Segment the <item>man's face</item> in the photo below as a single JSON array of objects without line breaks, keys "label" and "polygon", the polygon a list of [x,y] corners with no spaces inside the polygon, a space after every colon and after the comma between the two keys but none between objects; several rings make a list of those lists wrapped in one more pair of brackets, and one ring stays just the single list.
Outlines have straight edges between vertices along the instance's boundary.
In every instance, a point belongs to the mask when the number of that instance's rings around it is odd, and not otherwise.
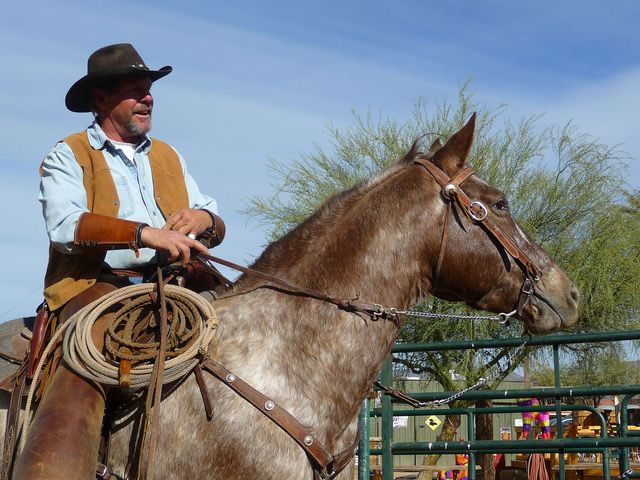
[{"label": "man's face", "polygon": [[134,143],[143,135],[150,131],[152,124],[152,118],[153,98],[150,91],[152,81],[145,77],[125,77],[118,82],[113,90],[95,90],[95,102],[99,110],[101,126],[109,138],[119,141]]}]

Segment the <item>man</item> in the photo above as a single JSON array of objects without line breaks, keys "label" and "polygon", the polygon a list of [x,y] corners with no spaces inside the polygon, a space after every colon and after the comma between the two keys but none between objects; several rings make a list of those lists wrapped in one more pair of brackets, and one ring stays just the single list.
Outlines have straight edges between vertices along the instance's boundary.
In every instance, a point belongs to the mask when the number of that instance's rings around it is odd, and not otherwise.
[{"label": "man", "polygon": [[[207,249],[196,237],[204,234],[211,239],[209,246],[219,244],[224,235],[224,223],[217,215],[216,200],[201,193],[196,183],[187,171],[182,157],[168,144],[148,137],[152,122],[153,98],[150,90],[153,82],[169,74],[173,67],[166,66],[158,70],[150,70],[131,44],[116,44],[99,49],[89,57],[87,74],[72,86],[66,96],[66,107],[73,112],[92,112],[96,121],[84,131],[71,135],[57,144],[45,158],[41,167],[40,200],[50,241],[50,253],[44,293],[48,308],[62,323],[87,303],[129,282],[113,274],[123,269],[144,273],[159,261],[179,261],[185,266],[196,253],[206,253]],[[15,464],[14,479],[75,479],[92,478],[95,474],[104,400],[104,389],[81,378],[62,364],[54,375],[34,419],[24,451]],[[101,343],[105,325],[98,322],[93,331],[94,342]]]}]

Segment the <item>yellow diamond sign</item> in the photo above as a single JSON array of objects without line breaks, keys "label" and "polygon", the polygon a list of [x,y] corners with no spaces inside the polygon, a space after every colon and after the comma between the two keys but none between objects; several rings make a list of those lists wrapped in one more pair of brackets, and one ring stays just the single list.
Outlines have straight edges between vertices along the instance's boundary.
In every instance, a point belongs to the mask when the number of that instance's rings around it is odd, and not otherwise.
[{"label": "yellow diamond sign", "polygon": [[425,422],[425,423],[428,427],[435,431],[441,424],[442,422],[437,416],[433,415],[429,416]]}]

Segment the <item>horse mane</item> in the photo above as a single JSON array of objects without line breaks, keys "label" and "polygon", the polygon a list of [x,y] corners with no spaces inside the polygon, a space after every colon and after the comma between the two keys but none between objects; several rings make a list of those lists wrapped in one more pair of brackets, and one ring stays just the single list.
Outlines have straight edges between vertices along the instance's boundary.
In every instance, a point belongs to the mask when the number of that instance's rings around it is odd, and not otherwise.
[{"label": "horse mane", "polygon": [[[438,137],[426,152],[423,148],[423,141],[427,133],[416,138],[405,154],[374,177],[357,183],[349,189],[335,193],[329,197],[319,206],[317,210],[281,237],[269,244],[259,258],[253,263],[252,268],[266,272],[283,272],[284,267],[291,264],[291,259],[303,257],[299,251],[300,247],[316,238],[326,236],[326,231],[336,227],[335,223],[341,221],[344,225],[345,211],[351,208],[362,198],[378,187],[394,179],[414,163],[415,159],[419,157],[430,159],[442,146]],[[244,274],[238,281],[236,285],[240,286],[247,283]]]},{"label": "horse mane", "polygon": [[[394,162],[374,177],[357,183],[349,189],[332,194],[310,215],[280,238],[272,242],[252,265],[253,269],[274,274],[290,274],[296,263],[303,261],[309,261],[309,253],[303,253],[310,243],[322,238],[331,238],[331,231],[336,231],[347,226],[348,222],[354,220],[346,213],[351,209],[358,208],[359,201],[377,188],[394,180],[405,172],[417,156],[424,155],[420,147],[421,136],[415,140],[410,148],[398,161]],[[250,275],[242,275],[235,286],[242,289],[252,287],[253,282],[249,281]],[[299,275],[293,275],[297,278],[288,277],[290,281],[297,281],[302,280]],[[357,243],[358,239],[354,237],[353,242]],[[365,231],[361,235],[368,235]]]}]

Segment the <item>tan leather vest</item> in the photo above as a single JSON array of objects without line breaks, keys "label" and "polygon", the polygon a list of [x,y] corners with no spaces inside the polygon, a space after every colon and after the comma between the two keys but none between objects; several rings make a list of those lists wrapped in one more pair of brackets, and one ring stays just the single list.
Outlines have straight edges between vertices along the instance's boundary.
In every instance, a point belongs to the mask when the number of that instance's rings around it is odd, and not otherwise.
[{"label": "tan leather vest", "polygon": [[[106,251],[97,249],[89,249],[79,254],[64,254],[58,251],[50,243],[49,258],[44,285],[44,295],[52,312],[61,307],[74,297],[94,284],[104,261]],[[94,149],[89,143],[86,130],[71,135],[64,139],[73,152],[83,171],[83,182],[87,197],[88,210],[93,213],[117,217],[120,205],[115,185],[102,151]],[[148,155],[152,173],[155,198],[159,208],[166,219],[174,212],[180,209],[189,207],[188,195],[178,154],[167,144],[157,139],[152,139],[152,145]]]}]

